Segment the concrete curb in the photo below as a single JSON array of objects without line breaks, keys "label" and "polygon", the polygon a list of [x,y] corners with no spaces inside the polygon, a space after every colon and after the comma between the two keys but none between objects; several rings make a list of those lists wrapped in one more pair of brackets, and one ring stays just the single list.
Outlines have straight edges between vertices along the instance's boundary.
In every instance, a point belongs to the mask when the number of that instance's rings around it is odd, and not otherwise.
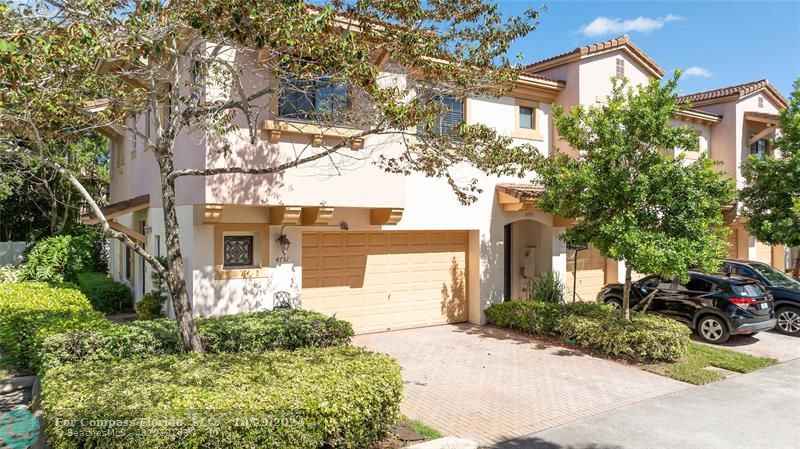
[{"label": "concrete curb", "polygon": [[5,393],[27,388],[31,388],[38,379],[36,376],[22,376],[20,377],[16,377],[0,380],[0,393]]},{"label": "concrete curb", "polygon": [[404,449],[477,449],[479,444],[474,441],[467,439],[452,437],[445,437],[414,445],[408,446]]}]

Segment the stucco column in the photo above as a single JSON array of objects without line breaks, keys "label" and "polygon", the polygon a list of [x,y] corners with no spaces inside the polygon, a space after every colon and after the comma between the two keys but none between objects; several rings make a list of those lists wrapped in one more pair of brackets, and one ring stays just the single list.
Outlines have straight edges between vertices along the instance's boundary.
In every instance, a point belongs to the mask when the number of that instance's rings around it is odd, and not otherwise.
[{"label": "stucco column", "polygon": [[607,260],[607,264],[616,264],[617,269],[616,273],[617,273],[616,281],[623,284],[625,283],[626,265],[625,261],[615,261],[612,259]]},{"label": "stucco column", "polygon": [[560,235],[564,232],[565,228],[559,227],[551,228],[552,236],[551,269],[558,276],[565,284],[567,280],[567,252],[566,243],[560,239]]}]

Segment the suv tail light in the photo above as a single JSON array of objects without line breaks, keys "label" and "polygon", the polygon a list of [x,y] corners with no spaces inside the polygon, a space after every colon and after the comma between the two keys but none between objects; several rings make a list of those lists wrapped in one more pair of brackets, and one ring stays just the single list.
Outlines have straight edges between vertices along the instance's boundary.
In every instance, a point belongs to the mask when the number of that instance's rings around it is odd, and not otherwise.
[{"label": "suv tail light", "polygon": [[732,303],[741,309],[745,310],[752,304],[757,304],[758,300],[754,298],[736,297],[732,298],[728,298],[728,301]]}]

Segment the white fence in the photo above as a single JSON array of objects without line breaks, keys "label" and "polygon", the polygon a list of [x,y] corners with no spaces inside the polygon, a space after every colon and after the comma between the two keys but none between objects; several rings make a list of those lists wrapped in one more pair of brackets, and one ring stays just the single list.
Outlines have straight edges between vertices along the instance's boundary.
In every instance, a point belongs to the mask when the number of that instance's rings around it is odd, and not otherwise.
[{"label": "white fence", "polygon": [[9,265],[17,266],[22,262],[24,253],[28,245],[28,242],[0,242],[0,266]]}]

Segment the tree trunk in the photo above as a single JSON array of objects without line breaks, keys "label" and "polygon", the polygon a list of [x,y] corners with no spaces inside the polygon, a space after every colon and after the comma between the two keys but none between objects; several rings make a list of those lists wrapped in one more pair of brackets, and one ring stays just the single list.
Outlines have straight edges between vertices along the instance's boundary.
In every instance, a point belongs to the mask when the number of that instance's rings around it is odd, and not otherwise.
[{"label": "tree trunk", "polygon": [[631,275],[632,271],[630,267],[626,264],[625,282],[624,286],[623,297],[623,302],[622,307],[624,316],[627,321],[630,321],[630,301],[631,279]]},{"label": "tree trunk", "polygon": [[169,156],[159,156],[158,160],[162,179],[162,204],[164,216],[167,270],[166,283],[170,293],[183,344],[186,350],[203,353],[203,348],[197,332],[196,324],[193,315],[191,303],[188,296],[179,239],[179,225],[177,217],[175,201],[175,180],[166,176],[174,170],[173,159]]},{"label": "tree trunk", "polygon": [[794,263],[793,274],[796,279],[800,277],[800,254],[797,254],[795,258]]}]

